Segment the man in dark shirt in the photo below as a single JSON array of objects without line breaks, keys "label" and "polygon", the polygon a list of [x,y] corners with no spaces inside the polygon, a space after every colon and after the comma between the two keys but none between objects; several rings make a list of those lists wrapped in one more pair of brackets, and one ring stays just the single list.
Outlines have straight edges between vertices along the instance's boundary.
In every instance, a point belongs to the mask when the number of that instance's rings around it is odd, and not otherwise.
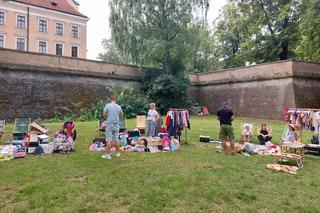
[{"label": "man in dark shirt", "polygon": [[231,108],[230,107],[228,102],[225,102],[221,108],[217,111],[217,118],[220,122],[220,126],[219,139],[223,141],[223,145],[224,153],[227,154],[227,142],[231,143],[230,144],[231,152],[233,154],[235,153],[234,136],[234,130],[232,124],[233,118],[233,114],[234,114]]}]

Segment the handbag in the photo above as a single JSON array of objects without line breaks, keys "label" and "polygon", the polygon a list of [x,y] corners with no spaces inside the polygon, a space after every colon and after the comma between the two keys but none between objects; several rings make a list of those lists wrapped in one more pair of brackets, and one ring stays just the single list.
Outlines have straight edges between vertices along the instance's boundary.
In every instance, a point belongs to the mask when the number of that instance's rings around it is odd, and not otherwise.
[{"label": "handbag", "polygon": [[318,135],[314,135],[311,140],[311,144],[319,144],[319,142]]}]

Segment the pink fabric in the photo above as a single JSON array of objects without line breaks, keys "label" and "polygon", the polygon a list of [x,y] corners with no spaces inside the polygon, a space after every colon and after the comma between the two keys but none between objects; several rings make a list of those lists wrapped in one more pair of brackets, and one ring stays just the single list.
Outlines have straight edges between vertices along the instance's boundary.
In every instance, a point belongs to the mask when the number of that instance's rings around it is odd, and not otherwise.
[{"label": "pink fabric", "polygon": [[185,127],[187,127],[187,116],[186,118],[187,115],[185,111],[180,112],[182,113],[183,125]]},{"label": "pink fabric", "polygon": [[207,107],[204,107],[203,111],[203,115],[209,115],[209,112]]},{"label": "pink fabric", "polygon": [[169,148],[170,146],[170,138],[168,136],[164,136],[162,140],[162,143],[163,149]]}]

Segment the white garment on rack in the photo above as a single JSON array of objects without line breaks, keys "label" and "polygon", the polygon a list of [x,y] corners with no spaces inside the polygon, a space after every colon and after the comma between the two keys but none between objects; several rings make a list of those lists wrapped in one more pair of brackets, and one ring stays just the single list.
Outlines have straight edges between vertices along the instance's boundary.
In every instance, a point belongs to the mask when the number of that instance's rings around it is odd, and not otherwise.
[{"label": "white garment on rack", "polygon": [[316,112],[314,115],[314,119],[313,120],[314,124],[315,132],[319,134],[320,132],[319,130],[320,126],[320,112]]}]

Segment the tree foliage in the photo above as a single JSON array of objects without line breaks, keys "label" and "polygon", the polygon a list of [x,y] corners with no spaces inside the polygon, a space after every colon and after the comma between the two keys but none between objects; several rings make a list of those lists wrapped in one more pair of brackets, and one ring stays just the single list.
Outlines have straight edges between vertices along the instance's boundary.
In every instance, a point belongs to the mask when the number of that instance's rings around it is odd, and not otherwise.
[{"label": "tree foliage", "polygon": [[311,61],[315,61],[320,62],[320,0],[304,0],[301,9],[301,23],[299,26],[299,34],[298,34],[300,42],[296,49],[297,58],[301,60]]},{"label": "tree foliage", "polygon": [[103,49],[104,47],[105,52],[99,54],[97,58],[108,63],[119,64],[130,64],[130,62],[131,62],[129,58],[122,54],[121,53],[115,45],[113,41],[110,39],[103,39],[102,43]]},{"label": "tree foliage", "polygon": [[110,4],[112,10],[111,21],[113,47],[107,47],[112,51],[105,57],[110,61],[116,61],[120,58],[143,67],[161,69],[167,74],[180,75],[183,71],[192,72],[198,72],[233,67],[242,66],[247,62],[261,63],[294,58],[311,61],[320,61],[320,0],[228,0],[226,4],[221,11],[219,16],[214,22],[212,27],[206,24],[206,15],[209,1],[191,0],[181,0],[177,1],[169,0],[137,0],[133,1],[125,0],[112,0]]},{"label": "tree foliage", "polygon": [[189,43],[187,37],[188,25],[194,23],[205,24],[206,16],[206,12],[209,6],[209,0],[137,0],[133,1],[129,0],[110,0],[111,14],[110,22],[112,33],[112,38],[120,52],[124,55],[129,55],[139,66],[144,67],[161,68],[168,74],[176,74],[183,71],[186,67],[184,63],[188,54]]},{"label": "tree foliage", "polygon": [[218,50],[224,67],[238,66],[243,65],[247,61],[265,62],[277,60],[285,60],[294,57],[294,51],[298,40],[297,31],[299,24],[300,9],[301,2],[297,0],[229,0],[227,4],[223,9],[221,16],[215,24],[214,29],[214,38],[218,43]]}]

